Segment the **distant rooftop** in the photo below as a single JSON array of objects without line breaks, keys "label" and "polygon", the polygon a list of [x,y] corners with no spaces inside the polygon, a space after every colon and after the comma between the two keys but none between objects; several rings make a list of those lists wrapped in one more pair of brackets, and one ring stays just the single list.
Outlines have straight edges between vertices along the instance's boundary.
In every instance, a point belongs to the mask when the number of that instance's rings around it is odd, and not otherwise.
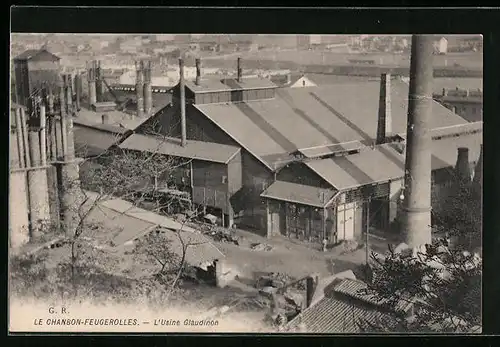
[{"label": "distant rooftop", "polygon": [[227,91],[244,90],[255,89],[259,89],[276,88],[277,86],[268,79],[259,77],[243,77],[241,82],[239,82],[234,78],[229,78],[221,80],[213,78],[201,79],[200,84],[196,85],[194,81],[186,81],[184,85],[196,93],[214,92]]},{"label": "distant rooftop", "polygon": [[27,50],[16,57],[13,59],[16,61],[27,61],[32,59],[42,54],[46,54],[50,55],[55,59],[59,60],[62,59],[45,49],[39,49],[35,50],[33,49],[29,49],[31,50]]}]

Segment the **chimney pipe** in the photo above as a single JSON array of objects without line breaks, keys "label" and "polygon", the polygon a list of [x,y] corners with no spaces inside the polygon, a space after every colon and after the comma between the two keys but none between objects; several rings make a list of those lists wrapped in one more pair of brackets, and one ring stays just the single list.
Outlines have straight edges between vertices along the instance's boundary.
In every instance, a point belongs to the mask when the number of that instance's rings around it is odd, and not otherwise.
[{"label": "chimney pipe", "polygon": [[241,59],[239,56],[237,59],[237,81],[240,82],[242,81],[242,68]]},{"label": "chimney pipe", "polygon": [[66,74],[65,76],[66,88],[65,86],[66,92],[67,114],[71,116],[73,115],[72,90],[72,77],[70,74]]},{"label": "chimney pipe", "polygon": [[102,122],[102,124],[109,124],[109,115],[105,114],[102,114],[101,118]]},{"label": "chimney pipe", "polygon": [[431,243],[431,136],[429,128],[429,119],[431,115],[432,99],[433,63],[433,38],[429,35],[413,35],[412,40],[410,70],[410,78],[407,129],[407,145],[405,165],[405,197],[402,204],[403,220],[402,226],[406,239],[405,243],[411,248],[415,249],[419,248],[423,250],[423,245]]},{"label": "chimney pipe", "polygon": [[469,148],[464,147],[460,147],[458,150],[456,166],[455,167],[457,178],[460,184],[465,184],[470,183],[471,179],[471,174],[469,162]]},{"label": "chimney pipe", "polygon": [[93,61],[89,64],[88,69],[88,74],[89,94],[89,101],[90,105],[89,106],[96,104],[97,100],[96,91],[96,79],[94,66],[94,62]]},{"label": "chimney pipe", "polygon": [[185,108],[186,106],[185,91],[184,68],[184,62],[182,58],[180,58],[179,61],[179,67],[180,79],[179,83],[180,93],[180,98],[181,120],[181,146],[185,146],[187,141],[186,128],[186,112]]},{"label": "chimney pipe", "polygon": [[95,67],[96,74],[95,72],[96,84],[96,98],[97,102],[101,102],[103,101],[102,97],[103,91],[102,72],[101,67],[101,61],[96,61],[95,63],[96,69]]},{"label": "chimney pipe", "polygon": [[152,94],[151,73],[151,61],[147,61],[144,65],[144,109],[145,113],[147,116],[151,115],[152,109]]},{"label": "chimney pipe", "polygon": [[195,60],[196,68],[196,77],[195,84],[198,85],[200,84],[201,74],[201,60],[202,59],[198,58]]},{"label": "chimney pipe", "polygon": [[81,88],[81,77],[79,73],[78,72],[75,76],[75,91],[76,97],[75,101],[76,105],[76,111],[80,111],[81,107],[80,109]]},{"label": "chimney pipe", "polygon": [[378,122],[376,144],[382,144],[387,141],[387,137],[392,131],[391,101],[391,75],[388,73],[381,74],[380,89],[379,103]]},{"label": "chimney pipe", "polygon": [[315,291],[318,280],[318,279],[317,275],[312,275],[306,278],[306,308],[310,307],[311,306]]},{"label": "chimney pipe", "polygon": [[139,117],[143,117],[144,111],[144,98],[143,100],[144,92],[144,74],[143,63],[141,60],[140,62],[136,62],[136,87],[137,109],[137,116]]}]

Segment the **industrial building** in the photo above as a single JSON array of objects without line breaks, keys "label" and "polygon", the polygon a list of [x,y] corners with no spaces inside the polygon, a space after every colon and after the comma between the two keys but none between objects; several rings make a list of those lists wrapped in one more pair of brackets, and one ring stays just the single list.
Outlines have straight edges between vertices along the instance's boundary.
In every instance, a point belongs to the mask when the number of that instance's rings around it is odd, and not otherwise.
[{"label": "industrial building", "polygon": [[[408,101],[408,84],[385,75],[378,81],[363,81],[319,87],[297,88],[279,88],[267,79],[243,77],[239,59],[236,77],[219,80],[203,79],[199,59],[195,81],[184,81],[181,67],[181,79],[173,91],[173,102],[144,123],[129,137],[120,144],[121,149],[141,151],[161,148],[161,153],[188,160],[177,183],[171,189],[188,192],[194,204],[202,206],[220,215],[226,226],[236,225],[252,228],[269,237],[280,234],[306,241],[335,243],[341,240],[358,238],[368,226],[386,231],[397,218],[403,184]],[[459,148],[468,148],[466,159],[472,167],[478,159],[482,141],[482,123],[469,123],[437,102],[433,102],[430,123],[432,134],[432,176],[434,187],[446,186],[452,178]],[[152,127],[160,137],[148,134]]]},{"label": "industrial building", "polygon": [[444,106],[448,108],[470,122],[482,121],[483,115],[483,93],[481,89],[460,89],[457,87],[454,89],[449,89],[443,88],[441,93],[437,93],[433,95],[433,98]]},{"label": "industrial building", "polygon": [[44,49],[40,50],[28,50],[14,58],[14,69],[16,84],[16,91],[17,103],[24,106],[28,106],[28,101],[31,95],[35,94],[44,84],[49,89],[56,90],[59,81],[60,67],[60,58]]}]

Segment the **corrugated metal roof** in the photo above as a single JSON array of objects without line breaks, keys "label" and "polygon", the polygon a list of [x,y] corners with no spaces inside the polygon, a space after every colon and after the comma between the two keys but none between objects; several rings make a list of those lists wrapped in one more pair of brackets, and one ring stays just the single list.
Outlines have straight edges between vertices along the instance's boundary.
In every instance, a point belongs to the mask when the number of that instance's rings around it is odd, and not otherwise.
[{"label": "corrugated metal roof", "polygon": [[433,155],[432,160],[432,169],[438,169],[448,167],[454,167],[456,163],[458,150],[459,147],[464,147],[469,148],[469,160],[471,163],[477,161],[479,157],[481,144],[483,143],[482,132],[458,137],[450,137],[432,141],[432,151]]},{"label": "corrugated metal roof", "polygon": [[30,60],[32,59],[41,53],[45,53],[44,52],[49,54],[56,58],[58,60],[60,60],[61,59],[57,56],[51,53],[45,49],[34,49],[30,50],[27,50],[22,53],[13,59],[16,60],[20,61],[25,60]]},{"label": "corrugated metal roof", "polygon": [[[135,207],[130,203],[120,199],[105,200],[99,204],[100,208],[95,210],[93,220],[97,222],[102,222],[109,225],[109,228],[114,229],[118,228],[122,229],[121,233],[114,238],[118,241],[127,241],[142,233],[152,226],[156,225],[166,229],[179,230],[179,236],[173,231],[165,230],[164,236],[169,240],[172,251],[182,257],[182,245],[178,237],[181,236],[184,242],[194,244],[186,250],[186,261],[189,265],[198,266],[205,262],[213,262],[214,260],[223,258],[224,254],[206,237],[200,233],[169,218],[146,210]],[[101,213],[96,210],[99,210],[106,213]]]},{"label": "corrugated metal roof", "polygon": [[120,148],[132,150],[155,152],[162,154],[221,163],[227,163],[241,148],[232,146],[200,141],[188,140],[185,147],[181,146],[180,139],[172,138],[164,138],[139,134],[132,134],[119,145]]},{"label": "corrugated metal roof", "polygon": [[333,190],[324,189],[300,184],[281,181],[276,181],[267,188],[261,195],[261,197],[302,204],[310,206],[323,207],[328,203],[335,193]]},{"label": "corrugated metal roof", "polygon": [[341,152],[345,152],[360,149],[368,145],[368,144],[358,141],[352,141],[344,143],[338,144],[334,144],[303,149],[299,149],[299,152],[307,158],[312,158],[319,157],[335,153]]},{"label": "corrugated metal roof", "polygon": [[288,327],[293,329],[302,326],[304,332],[319,333],[359,333],[368,331],[360,329],[360,324],[367,322],[376,325],[384,324],[387,320],[394,320],[393,314],[398,311],[404,311],[409,308],[414,300],[401,300],[396,303],[395,307],[391,308],[384,305],[389,301],[379,298],[375,294],[363,292],[369,287],[364,282],[348,278],[342,279],[335,278],[325,289],[324,297],[305,310],[289,323]]},{"label": "corrugated metal roof", "polygon": [[[358,82],[350,84],[341,84],[324,87],[296,88],[278,89],[276,99],[261,100],[239,103],[194,105],[243,147],[260,158],[294,152],[299,149],[352,141],[371,141],[376,137],[379,97],[379,82]],[[408,85],[399,81],[392,81],[392,127],[394,133],[406,133]],[[434,128],[466,123],[465,120],[434,101],[430,127]],[[273,163],[266,163],[271,168]]]},{"label": "corrugated metal roof", "polygon": [[359,327],[365,320],[376,325],[381,323],[385,319],[389,318],[390,316],[374,308],[370,308],[351,300],[332,297],[324,297],[314,305],[309,307],[291,321],[287,326],[292,329],[303,327],[303,332],[308,333],[359,333],[366,332]]},{"label": "corrugated metal roof", "polygon": [[77,118],[73,120],[74,125],[82,126],[112,133],[117,134],[123,134],[131,130],[128,129],[120,126],[119,126],[111,124],[107,124],[97,123],[91,122],[85,119],[79,119]]},{"label": "corrugated metal roof", "polygon": [[130,130],[134,130],[149,118],[140,118],[130,114],[116,110],[104,112],[95,112],[91,110],[83,109],[78,112],[78,117],[76,118],[83,121],[87,121],[91,123],[102,123],[102,115],[105,114],[108,116],[108,120],[109,124],[117,126],[121,126],[125,128]]},{"label": "corrugated metal roof", "polygon": [[373,148],[369,147],[355,154],[319,160],[312,160],[305,163],[306,165],[338,190],[345,190],[373,183],[386,181],[402,177],[404,173],[404,163],[405,157],[389,145],[381,145]]},{"label": "corrugated metal roof", "polygon": [[80,157],[90,157],[100,155],[113,145],[120,141],[123,135],[122,133],[108,131],[93,127],[83,126],[74,123],[73,134],[74,132],[74,142],[76,155]]}]

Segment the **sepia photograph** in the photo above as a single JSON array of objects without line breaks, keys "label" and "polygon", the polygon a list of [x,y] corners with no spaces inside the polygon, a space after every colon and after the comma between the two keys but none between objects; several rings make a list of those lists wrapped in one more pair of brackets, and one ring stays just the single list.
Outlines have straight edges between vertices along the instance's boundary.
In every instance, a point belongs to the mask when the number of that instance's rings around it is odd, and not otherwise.
[{"label": "sepia photograph", "polygon": [[411,334],[416,333],[477,334],[482,332],[483,48],[483,35],[427,34],[386,35],[374,34],[200,34],[10,33],[10,72],[8,321],[10,333],[91,333],[182,333]]}]

